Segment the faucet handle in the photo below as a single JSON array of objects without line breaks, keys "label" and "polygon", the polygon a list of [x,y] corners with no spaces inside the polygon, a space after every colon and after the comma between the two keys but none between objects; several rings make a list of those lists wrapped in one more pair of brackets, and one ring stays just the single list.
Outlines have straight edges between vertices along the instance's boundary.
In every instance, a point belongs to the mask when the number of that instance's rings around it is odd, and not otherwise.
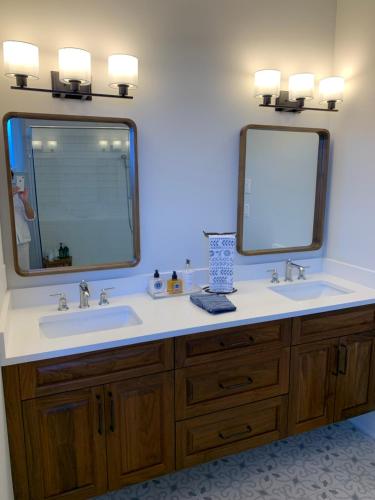
[{"label": "faucet handle", "polygon": [[108,305],[109,303],[108,295],[107,290],[111,290],[115,288],[116,287],[108,287],[101,289],[101,291],[98,305]]},{"label": "faucet handle", "polygon": [[307,269],[311,267],[309,266],[299,266],[298,273],[298,280],[306,280],[305,271]]},{"label": "faucet handle", "polygon": [[277,268],[273,268],[266,271],[272,273],[271,278],[271,283],[279,283],[279,276]]},{"label": "faucet handle", "polygon": [[51,294],[49,295],[52,297],[57,296],[59,297],[58,306],[58,311],[67,311],[69,308],[67,302],[66,294],[62,292],[57,293]]}]

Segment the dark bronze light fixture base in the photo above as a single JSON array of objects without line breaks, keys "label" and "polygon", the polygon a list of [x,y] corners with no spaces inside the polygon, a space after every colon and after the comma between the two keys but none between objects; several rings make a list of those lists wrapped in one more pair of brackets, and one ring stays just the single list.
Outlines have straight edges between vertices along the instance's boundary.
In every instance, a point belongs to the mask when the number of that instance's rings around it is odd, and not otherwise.
[{"label": "dark bronze light fixture base", "polygon": [[276,98],[274,105],[269,102],[259,104],[260,108],[261,107],[275,108],[275,111],[284,112],[300,113],[305,110],[322,111],[335,112],[339,111],[335,108],[336,101],[328,101],[328,108],[322,108],[308,107],[304,106],[304,99],[299,99],[296,101],[289,101],[289,92],[281,90],[278,98]]},{"label": "dark bronze light fixture base", "polygon": [[61,98],[73,99],[87,101],[91,101],[93,97],[105,97],[121,99],[133,99],[133,96],[128,95],[128,85],[119,85],[119,94],[111,94],[95,93],[91,92],[91,84],[87,85],[79,85],[79,82],[73,81],[69,84],[64,83],[59,80],[59,73],[56,71],[51,71],[51,76],[52,88],[50,89],[27,87],[27,77],[20,75],[16,75],[16,86],[9,87],[14,90],[20,90],[34,92],[51,93],[52,97]]}]

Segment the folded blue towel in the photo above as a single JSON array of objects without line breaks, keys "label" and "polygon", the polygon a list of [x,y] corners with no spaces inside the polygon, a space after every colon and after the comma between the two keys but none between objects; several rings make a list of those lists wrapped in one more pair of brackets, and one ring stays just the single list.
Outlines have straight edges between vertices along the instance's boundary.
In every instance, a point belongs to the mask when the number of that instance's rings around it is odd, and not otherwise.
[{"label": "folded blue towel", "polygon": [[192,303],[212,314],[217,314],[234,311],[237,309],[230,300],[226,296],[222,295],[209,295],[202,293],[198,293],[190,295],[190,299]]}]

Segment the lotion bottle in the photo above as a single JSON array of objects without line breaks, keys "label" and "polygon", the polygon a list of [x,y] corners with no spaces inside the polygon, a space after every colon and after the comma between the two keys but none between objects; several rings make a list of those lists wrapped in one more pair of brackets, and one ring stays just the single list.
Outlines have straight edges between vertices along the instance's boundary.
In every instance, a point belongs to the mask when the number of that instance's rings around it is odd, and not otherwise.
[{"label": "lotion bottle", "polygon": [[186,263],[184,272],[183,273],[183,281],[184,291],[189,292],[193,291],[194,283],[194,272],[191,267],[191,263],[190,259],[186,259]]}]

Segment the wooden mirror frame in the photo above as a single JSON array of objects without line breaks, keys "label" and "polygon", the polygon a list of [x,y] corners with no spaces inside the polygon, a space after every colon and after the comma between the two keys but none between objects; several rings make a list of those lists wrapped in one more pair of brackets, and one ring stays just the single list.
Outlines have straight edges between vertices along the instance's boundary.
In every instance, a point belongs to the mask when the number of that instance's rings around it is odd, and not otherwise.
[{"label": "wooden mirror frame", "polygon": [[[15,270],[19,275],[24,277],[49,275],[109,269],[135,267],[140,261],[141,256],[140,249],[140,230],[139,207],[139,191],[138,168],[137,139],[137,127],[133,120],[126,118],[116,118],[92,116],[67,115],[12,112],[8,112],[3,118],[4,147],[6,160],[5,165],[7,172],[8,195],[9,203],[10,223],[12,235],[13,257]],[[134,223],[133,234],[133,240],[134,260],[130,261],[122,261],[104,264],[96,265],[77,266],[34,269],[27,271],[20,268],[18,262],[14,207],[12,192],[12,183],[7,123],[12,118],[17,118],[85,122],[96,122],[124,124],[128,126],[134,132],[134,194],[132,204],[132,210]]]},{"label": "wooden mirror frame", "polygon": [[[259,125],[251,124],[242,128],[240,134],[240,148],[239,169],[238,192],[237,219],[237,249],[238,253],[248,256],[282,253],[311,251],[320,249],[323,242],[324,222],[326,199],[330,138],[329,131],[325,129],[315,128],[292,127]],[[307,133],[316,133],[319,137],[315,202],[312,242],[310,245],[304,246],[289,247],[272,249],[250,250],[244,250],[243,245],[244,201],[246,161],[246,149],[247,133],[249,129]]]}]

